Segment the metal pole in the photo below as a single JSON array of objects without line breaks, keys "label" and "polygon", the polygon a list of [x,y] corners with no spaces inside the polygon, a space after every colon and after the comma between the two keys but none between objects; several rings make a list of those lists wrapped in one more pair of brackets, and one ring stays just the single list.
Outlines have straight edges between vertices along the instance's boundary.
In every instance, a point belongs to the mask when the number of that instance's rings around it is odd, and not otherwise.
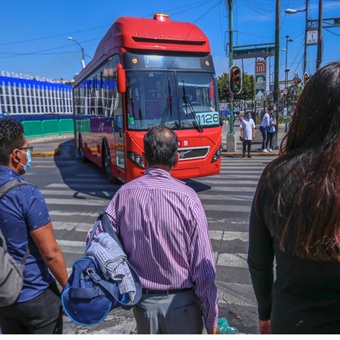
[{"label": "metal pole", "polygon": [[[233,65],[233,25],[232,4],[232,0],[228,0],[229,8],[229,70]],[[234,97],[232,93],[229,88],[230,96],[230,127],[229,132],[230,134],[234,134],[234,112],[233,101]],[[229,80],[231,75],[229,73]]]},{"label": "metal pole", "polygon": [[306,0],[306,9],[305,26],[305,30],[304,53],[303,70],[303,76],[306,72],[307,62],[307,41],[308,23],[308,16],[309,0]]},{"label": "metal pole", "polygon": [[81,49],[82,54],[82,58],[81,62],[82,64],[82,68],[85,68],[85,59],[84,61],[85,57],[84,49],[81,45],[77,40],[71,37],[68,37],[68,40],[70,40],[76,43]]},{"label": "metal pole", "polygon": [[288,122],[288,45],[289,37],[290,36],[286,35],[286,51],[285,70],[285,91],[287,91],[285,94],[285,101],[284,99],[285,107],[285,116],[286,114],[285,123],[285,132],[287,132]]},{"label": "metal pole", "polygon": [[318,24],[318,37],[317,52],[316,69],[317,71],[320,67],[322,62],[322,55],[323,43],[322,30],[323,12],[323,0],[319,0],[319,5]]},{"label": "metal pole", "polygon": [[278,115],[279,107],[278,103],[279,93],[279,67],[280,63],[279,59],[280,55],[280,18],[281,2],[280,0],[276,0],[276,10],[275,31],[275,54],[274,75],[274,103],[276,111],[276,113],[277,131],[273,137],[273,142],[276,150],[277,149],[278,149],[277,139],[278,133]]}]

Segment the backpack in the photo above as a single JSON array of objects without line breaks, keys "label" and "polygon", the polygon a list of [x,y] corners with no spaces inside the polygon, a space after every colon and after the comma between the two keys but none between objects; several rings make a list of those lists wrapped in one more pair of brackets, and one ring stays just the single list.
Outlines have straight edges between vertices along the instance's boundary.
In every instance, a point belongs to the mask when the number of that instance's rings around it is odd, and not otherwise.
[{"label": "backpack", "polygon": [[[86,256],[86,249],[85,256],[73,262],[72,272],[66,285],[63,290],[61,299],[64,311],[72,321],[83,326],[89,326],[103,321],[109,312],[114,309],[120,307],[126,310],[130,309],[139,302],[142,294],[141,282],[134,268],[126,261],[133,279],[136,290],[135,298],[131,300],[127,293],[120,294],[117,281],[107,277],[102,271],[97,261],[94,257]],[[99,216],[96,221],[92,230],[91,235],[87,243],[87,250],[90,245],[100,221],[102,221],[102,225],[104,229],[117,243],[122,250],[123,248],[117,235],[112,229],[109,221],[105,213]]]},{"label": "backpack", "polygon": [[[28,256],[29,252],[29,248],[27,248],[26,252],[20,264],[10,255],[7,249],[6,241],[0,228],[0,307],[8,306],[14,303],[17,299],[19,295],[23,285],[23,273],[24,265]],[[6,183],[0,187],[0,199],[9,191],[19,186],[29,184],[31,183],[21,180],[13,180]]]}]

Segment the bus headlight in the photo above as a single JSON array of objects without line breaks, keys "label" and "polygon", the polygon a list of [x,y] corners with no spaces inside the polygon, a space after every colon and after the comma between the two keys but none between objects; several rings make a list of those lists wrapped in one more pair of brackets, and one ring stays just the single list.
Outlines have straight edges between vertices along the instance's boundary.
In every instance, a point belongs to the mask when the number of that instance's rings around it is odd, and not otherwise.
[{"label": "bus headlight", "polygon": [[139,155],[140,154],[134,152],[128,151],[127,154],[129,160],[133,162],[133,163],[139,167],[144,169],[145,168],[144,165],[143,157]]},{"label": "bus headlight", "polygon": [[222,147],[219,147],[218,149],[212,158],[212,163],[217,161],[220,157],[222,152]]}]

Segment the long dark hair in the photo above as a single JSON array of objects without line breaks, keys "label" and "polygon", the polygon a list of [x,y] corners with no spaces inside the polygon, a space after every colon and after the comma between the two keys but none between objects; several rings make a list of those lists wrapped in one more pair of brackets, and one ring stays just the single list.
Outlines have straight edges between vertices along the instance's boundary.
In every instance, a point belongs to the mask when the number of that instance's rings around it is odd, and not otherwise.
[{"label": "long dark hair", "polygon": [[275,188],[271,187],[271,191],[275,192],[276,202],[273,203],[276,209],[276,214],[284,218],[276,218],[276,221],[282,221],[277,225],[271,225],[272,232],[279,237],[281,251],[285,248],[286,240],[293,240],[293,250],[298,257],[319,260],[340,260],[340,62],[333,62],[320,69],[314,74],[306,85],[299,98],[289,131],[280,148],[280,156],[268,166],[264,179],[269,182],[274,173],[280,169],[285,174],[281,184],[277,182]]}]

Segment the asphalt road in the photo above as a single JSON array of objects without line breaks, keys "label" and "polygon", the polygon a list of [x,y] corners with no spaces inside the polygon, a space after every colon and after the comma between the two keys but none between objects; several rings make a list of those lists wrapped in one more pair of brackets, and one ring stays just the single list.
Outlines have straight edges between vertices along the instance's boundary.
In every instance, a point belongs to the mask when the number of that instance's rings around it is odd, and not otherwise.
[{"label": "asphalt road", "polygon": [[[222,160],[221,174],[215,176],[188,180],[187,184],[193,187],[198,192],[206,212],[209,224],[209,233],[212,243],[216,264],[217,273],[216,282],[219,293],[219,315],[228,319],[230,325],[238,328],[241,333],[248,334],[254,334],[258,332],[258,323],[256,303],[246,262],[246,256],[248,245],[248,223],[251,203],[259,177],[265,167],[275,156],[261,156],[243,159],[238,156],[229,157],[225,155]],[[41,142],[45,146],[59,144],[59,151],[57,155],[48,157],[34,157],[30,171],[25,177],[39,187],[45,197],[51,216],[56,237],[64,253],[69,271],[73,262],[82,255],[85,249],[85,238],[88,231],[92,226],[96,218],[104,209],[120,185],[111,185],[101,170],[96,166],[90,163],[84,163],[76,157],[73,139],[69,137],[50,141],[35,141],[34,146]],[[84,327],[77,325],[65,317],[64,334],[136,334],[136,329],[132,311],[124,311],[119,308],[110,313],[104,321],[91,327]]]}]

